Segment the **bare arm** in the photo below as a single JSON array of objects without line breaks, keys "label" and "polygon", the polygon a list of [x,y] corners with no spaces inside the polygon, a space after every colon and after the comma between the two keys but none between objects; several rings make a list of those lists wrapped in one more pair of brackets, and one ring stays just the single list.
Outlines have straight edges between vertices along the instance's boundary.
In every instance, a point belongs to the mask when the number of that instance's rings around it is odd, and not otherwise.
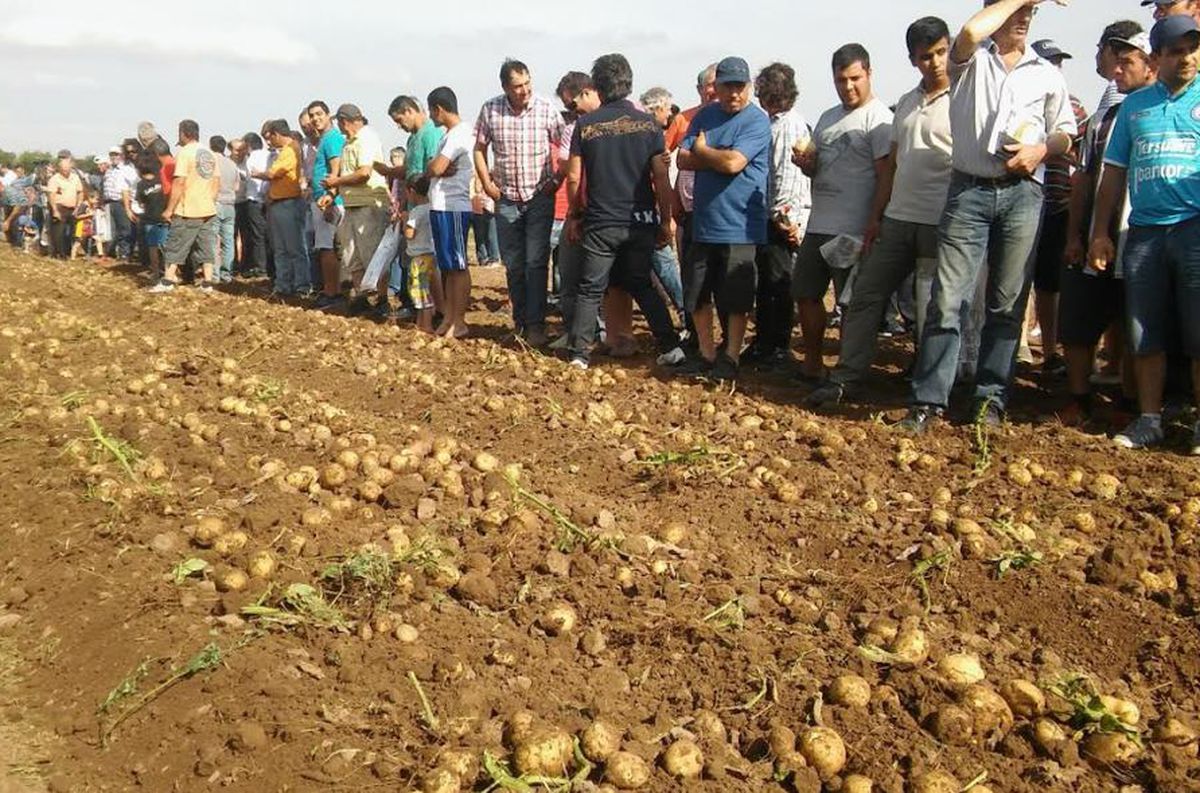
[{"label": "bare arm", "polygon": [[494,181],[487,161],[488,144],[476,143],[474,154],[474,161],[477,175],[484,192],[494,200],[499,200],[501,193]]},{"label": "bare arm", "polygon": [[171,194],[168,200],[168,204],[163,214],[163,220],[169,220],[173,216],[175,209],[181,198],[185,187],[186,181],[186,177],[175,177],[173,180]]},{"label": "bare arm", "polygon": [[691,151],[691,159],[695,170],[709,170],[726,175],[735,175],[741,172],[748,164],[748,160],[741,152],[734,149],[718,149],[708,146],[704,133],[700,133]]},{"label": "bare arm", "polygon": [[426,174],[432,178],[442,177],[448,173],[452,167],[452,161],[444,155],[439,155],[427,164]]},{"label": "bare arm", "polygon": [[1067,236],[1067,245],[1063,257],[1068,265],[1080,264],[1084,256],[1084,225],[1089,213],[1089,207],[1095,186],[1093,175],[1079,168],[1072,177],[1072,190],[1068,213]]},{"label": "bare arm", "polygon": [[1037,5],[1045,0],[1000,0],[983,8],[968,20],[955,38],[950,55],[952,62],[959,64],[966,63],[974,54],[982,42],[991,37],[1012,15],[1025,6]]},{"label": "bare arm", "polygon": [[1089,259],[1092,267],[1097,270],[1104,270],[1115,257],[1115,246],[1109,234],[1119,202],[1127,188],[1127,170],[1107,163],[1106,162],[1093,216],[1093,228],[1089,250]]},{"label": "bare arm", "polygon": [[863,256],[868,254],[878,236],[884,213],[891,199],[897,163],[897,147],[894,143],[888,156],[878,159],[874,163],[876,178],[876,184],[872,204],[871,213],[867,228],[864,232],[863,249]]}]

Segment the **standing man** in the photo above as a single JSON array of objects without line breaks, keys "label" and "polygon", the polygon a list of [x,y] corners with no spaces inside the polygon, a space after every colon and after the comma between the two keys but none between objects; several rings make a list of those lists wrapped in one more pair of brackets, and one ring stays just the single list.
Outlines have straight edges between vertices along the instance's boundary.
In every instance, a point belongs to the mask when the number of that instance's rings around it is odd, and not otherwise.
[{"label": "standing man", "polygon": [[268,143],[278,153],[264,175],[269,184],[267,214],[275,255],[275,273],[273,294],[280,297],[305,296],[311,291],[310,272],[304,245],[304,219],[307,209],[302,196],[301,178],[303,154],[300,145],[292,138],[286,120],[279,119],[268,122],[265,128]]},{"label": "standing man", "polygon": [[216,159],[219,185],[216,201],[216,239],[218,246],[214,254],[215,269],[214,282],[221,283],[232,282],[234,254],[235,256],[236,200],[241,176],[235,163],[225,155],[227,143],[224,137],[217,135],[210,138],[209,147]]},{"label": "standing man", "polygon": [[988,0],[957,35],[950,53],[951,102],[950,109],[954,168],[947,204],[939,229],[938,268],[913,378],[913,406],[898,427],[913,434],[925,431],[931,419],[944,415],[957,372],[962,312],[971,303],[980,268],[987,267],[986,310],[976,374],[974,415],[993,427],[1003,421],[1032,270],[1042,202],[1041,168],[1047,156],[1067,154],[1077,129],[1066,86],[1060,71],[1031,51],[1026,42],[1035,10],[1045,0]]},{"label": "standing man", "polygon": [[178,270],[191,259],[199,263],[202,276],[196,279],[201,292],[212,292],[214,257],[216,246],[216,198],[219,187],[217,164],[213,153],[199,144],[199,125],[193,120],[187,119],[180,122],[178,130],[178,149],[175,156],[172,188],[163,219],[170,227],[164,250],[164,275],[160,283],[149,290],[155,293],[170,292],[178,283]]},{"label": "standing man", "polygon": [[[564,292],[571,291],[575,296],[567,344],[571,366],[586,370],[595,339],[599,306],[610,281],[636,299],[658,340],[661,364],[679,363],[685,358],[667,308],[652,281],[654,248],[670,245],[674,234],[671,192],[662,126],[651,115],[636,108],[628,98],[632,90],[633,72],[625,56],[615,53],[599,57],[593,65],[590,83],[602,103],[598,109],[579,118],[573,131],[568,169],[569,220],[565,232],[571,242],[582,240],[582,258],[578,273],[570,275],[577,283],[566,284],[568,273],[564,272]],[[581,179],[586,172],[587,199],[580,192]]]},{"label": "standing man", "polygon": [[340,162],[345,143],[344,135],[332,122],[328,106],[323,100],[313,100],[307,107],[309,122],[317,139],[312,165],[310,213],[322,290],[313,304],[316,309],[328,309],[341,302],[339,265],[335,251],[335,239],[344,211],[342,198],[330,192],[324,183],[328,175],[340,173]]},{"label": "standing man", "polygon": [[432,122],[445,130],[436,153],[424,172],[432,179],[429,191],[430,223],[438,272],[444,277],[444,297],[443,322],[434,332],[438,335],[459,339],[470,333],[465,317],[469,303],[471,284],[467,252],[467,243],[471,220],[470,188],[474,175],[474,130],[461,122],[456,95],[450,88],[442,86],[430,93],[427,101]]},{"label": "standing man", "polygon": [[1155,20],[1160,20],[1173,15],[1190,15],[1200,23],[1200,2],[1196,0],[1141,0],[1142,7],[1154,5],[1153,15]]},{"label": "standing man", "polygon": [[69,151],[61,151],[59,155],[55,171],[46,184],[45,190],[51,215],[51,249],[53,256],[64,260],[69,258],[75,240],[75,211],[86,200],[86,188]]},{"label": "standing man", "polygon": [[259,133],[249,131],[242,138],[245,148],[245,167],[243,176],[248,182],[244,221],[240,228],[242,243],[242,260],[240,270],[243,275],[260,275],[268,271],[269,245],[265,205],[269,182],[254,175],[267,171],[270,156]]},{"label": "standing man", "polygon": [[[515,332],[536,348],[547,342],[545,325],[550,237],[554,217],[554,195],[563,178],[556,173],[555,160],[564,132],[564,120],[548,100],[534,95],[528,66],[518,60],[507,60],[500,69],[500,80],[504,93],[484,103],[475,126],[475,167],[485,193],[496,202],[497,230],[513,314]],[[490,148],[495,172],[487,165]]]},{"label": "standing man", "polygon": [[111,219],[113,246],[110,254],[122,261],[129,259],[131,254],[133,233],[132,223],[125,209],[125,194],[135,188],[138,174],[132,164],[126,161],[120,147],[112,147],[109,151],[109,167],[104,176],[101,190],[103,200]]},{"label": "standing man", "polygon": [[795,305],[792,298],[792,275],[796,252],[800,246],[812,206],[810,180],[792,160],[793,147],[811,137],[810,127],[801,113],[794,107],[798,92],[793,68],[783,63],[773,63],[760,72],[754,85],[759,102],[771,120],[770,171],[768,185],[769,222],[767,243],[759,247],[757,254],[757,305],[755,315],[755,339],[743,353],[743,359],[765,368],[779,366],[789,360]]},{"label": "standing man", "polygon": [[[346,251],[344,276],[350,280],[353,293],[361,288],[360,282],[386,230],[390,212],[390,201],[385,178],[374,166],[385,161],[382,143],[357,105],[346,103],[337,108],[336,121],[346,140],[339,165],[339,173],[326,176],[323,187],[342,196],[345,212],[342,229]],[[385,316],[390,312],[386,287],[387,269],[376,286],[377,300],[374,310],[377,316]],[[351,313],[361,313],[369,307],[368,295],[363,291],[351,302]]]},{"label": "standing man", "polygon": [[861,45],[852,43],[839,48],[832,56],[832,71],[840,104],[821,114],[810,145],[797,149],[795,162],[812,180],[812,211],[797,257],[792,287],[798,310],[804,348],[803,378],[814,383],[824,378],[823,350],[827,317],[824,300],[831,281],[840,300],[852,270],[844,261],[835,267],[827,260],[822,248],[840,237],[861,242],[864,251],[871,247],[879,227],[871,224],[874,206],[886,204],[886,195],[880,203],[876,189],[888,170],[893,114],[872,93],[870,55]]},{"label": "standing man", "polygon": [[[429,165],[437,155],[446,131],[432,120],[414,96],[399,96],[394,99],[389,107],[388,113],[394,123],[408,134],[404,164],[399,168],[389,168],[387,175],[404,183],[408,175],[419,176],[426,173]],[[445,316],[443,301],[443,283],[440,271],[430,273],[430,289],[435,312]],[[399,274],[407,281],[407,254],[404,250]],[[407,282],[392,284],[402,295],[407,293]]]},{"label": "standing man", "polygon": [[[851,300],[842,324],[839,360],[828,380],[804,400],[812,408],[839,403],[847,390],[867,373],[876,352],[877,333],[887,309],[890,296],[916,270],[921,281],[932,279],[937,265],[937,227],[944,208],[951,178],[953,145],[950,116],[950,80],[947,70],[951,36],[946,22],[935,16],[916,20],[907,30],[906,39],[911,62],[921,74],[920,83],[897,102],[887,166],[881,175],[868,226],[872,242],[860,265]],[[925,304],[917,300],[918,329],[925,316]]]},{"label": "standing man", "polygon": [[[693,239],[683,262],[685,301],[695,323],[700,357],[678,367],[681,374],[706,376],[719,381],[731,381],[737,378],[740,354],[756,293],[756,247],[767,242],[767,194],[771,136],[770,123],[764,110],[751,103],[752,86],[749,68],[744,59],[730,56],[718,63],[715,77],[717,102],[698,111],[679,150],[680,168],[695,171]],[[722,352],[718,355],[713,332],[713,306],[729,319]]]},{"label": "standing man", "polygon": [[[1106,271],[1117,257],[1110,231],[1126,188],[1132,210],[1123,259],[1129,346],[1134,356],[1141,415],[1113,440],[1125,448],[1145,448],[1163,442],[1162,401],[1166,370],[1165,344],[1169,317],[1177,318],[1185,355],[1191,359],[1193,386],[1200,397],[1200,156],[1196,153],[1200,134],[1200,83],[1196,77],[1200,59],[1200,28],[1192,16],[1176,15],[1163,18],[1151,29],[1150,40],[1159,80],[1151,87],[1132,94],[1123,103],[1113,127],[1104,160],[1105,168],[1094,214],[1089,259],[1093,268]],[[1200,422],[1193,430],[1191,453],[1200,456]]]}]

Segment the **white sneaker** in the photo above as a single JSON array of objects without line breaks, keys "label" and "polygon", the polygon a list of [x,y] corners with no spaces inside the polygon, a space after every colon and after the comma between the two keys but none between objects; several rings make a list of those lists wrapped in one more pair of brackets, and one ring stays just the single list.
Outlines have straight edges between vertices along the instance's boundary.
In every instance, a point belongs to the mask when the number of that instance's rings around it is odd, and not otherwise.
[{"label": "white sneaker", "polygon": [[1128,449],[1143,449],[1163,443],[1164,435],[1161,420],[1155,420],[1143,414],[1134,419],[1121,433],[1115,436],[1113,440],[1118,446]]},{"label": "white sneaker", "polygon": [[204,283],[198,286],[198,291],[203,294],[210,294],[214,292],[214,288],[208,283]]},{"label": "white sneaker", "polygon": [[588,362],[577,358],[572,360],[568,363],[570,367],[581,371],[585,371],[588,370],[589,366]]},{"label": "white sneaker", "polygon": [[165,281],[160,281],[160,282],[152,286],[148,289],[148,293],[157,294],[168,293],[173,291],[175,287],[172,283]]},{"label": "white sneaker", "polygon": [[656,362],[659,366],[676,366],[686,360],[686,354],[681,347],[677,347],[657,357]]}]

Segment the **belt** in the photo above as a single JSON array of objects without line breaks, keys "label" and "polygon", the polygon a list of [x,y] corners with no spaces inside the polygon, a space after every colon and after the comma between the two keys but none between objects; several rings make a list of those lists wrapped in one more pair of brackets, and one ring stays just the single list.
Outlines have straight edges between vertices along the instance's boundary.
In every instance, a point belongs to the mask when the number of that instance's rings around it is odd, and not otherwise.
[{"label": "belt", "polygon": [[953,176],[958,179],[974,186],[993,187],[1006,187],[1015,185],[1027,179],[1027,177],[1012,175],[1008,175],[1000,177],[983,177],[977,176],[955,169],[953,172]]}]

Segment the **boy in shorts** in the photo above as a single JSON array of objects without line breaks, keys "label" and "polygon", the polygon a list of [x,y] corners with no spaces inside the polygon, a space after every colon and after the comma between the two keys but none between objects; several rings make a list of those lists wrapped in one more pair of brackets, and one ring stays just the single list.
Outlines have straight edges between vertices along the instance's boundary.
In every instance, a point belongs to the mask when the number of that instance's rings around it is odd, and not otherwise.
[{"label": "boy in shorts", "polygon": [[153,156],[139,158],[137,166],[139,179],[135,189],[135,201],[142,209],[140,214],[130,215],[133,221],[141,225],[151,271],[152,281],[157,284],[162,276],[162,262],[163,250],[168,234],[168,227],[162,217],[167,203],[167,199],[161,178],[161,167],[157,159]]},{"label": "boy in shorts", "polygon": [[433,312],[434,306],[432,286],[436,266],[428,200],[430,180],[426,175],[413,175],[407,179],[406,198],[409,207],[404,226],[404,237],[407,243],[408,267],[407,291],[412,301],[418,329],[427,333],[433,334]]}]

